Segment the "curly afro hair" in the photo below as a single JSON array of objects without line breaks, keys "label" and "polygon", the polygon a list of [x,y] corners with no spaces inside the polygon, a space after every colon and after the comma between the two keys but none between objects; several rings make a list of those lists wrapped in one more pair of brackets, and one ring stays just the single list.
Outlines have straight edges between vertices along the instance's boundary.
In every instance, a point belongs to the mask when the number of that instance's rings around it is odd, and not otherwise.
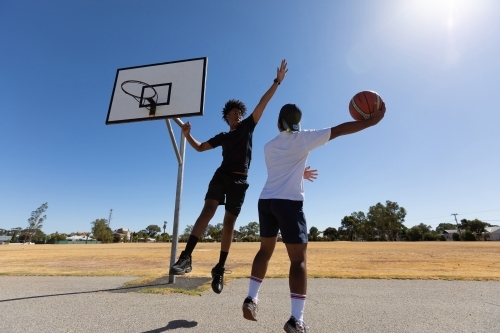
[{"label": "curly afro hair", "polygon": [[227,121],[226,116],[232,109],[236,108],[240,110],[243,117],[246,113],[246,107],[244,103],[238,100],[232,99],[227,102],[222,110],[222,117],[225,122],[228,123],[228,119]]}]

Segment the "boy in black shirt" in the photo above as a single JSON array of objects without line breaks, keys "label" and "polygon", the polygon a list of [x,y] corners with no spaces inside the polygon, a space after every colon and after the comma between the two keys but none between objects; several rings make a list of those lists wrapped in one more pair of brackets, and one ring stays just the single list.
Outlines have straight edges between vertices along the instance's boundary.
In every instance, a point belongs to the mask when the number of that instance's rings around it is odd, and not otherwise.
[{"label": "boy in black shirt", "polygon": [[225,213],[223,223],[223,230],[219,262],[212,270],[212,288],[214,292],[221,293],[223,286],[224,267],[232,241],[235,222],[240,212],[248,186],[247,175],[250,165],[252,149],[252,137],[254,129],[261,117],[266,106],[285,77],[287,70],[286,60],[282,60],[273,84],[263,96],[250,116],[242,121],[242,117],[246,114],[246,107],[241,101],[235,100],[228,101],[222,111],[224,120],[229,126],[229,132],[222,132],[205,142],[201,143],[194,139],[190,133],[191,126],[189,122],[183,125],[182,131],[188,142],[196,151],[202,152],[222,145],[223,160],[210,182],[205,198],[205,203],[201,213],[196,221],[184,251],[182,251],[178,260],[170,269],[170,274],[181,275],[191,272],[191,255],[199,239],[203,234],[216,211],[218,205],[225,205]]}]

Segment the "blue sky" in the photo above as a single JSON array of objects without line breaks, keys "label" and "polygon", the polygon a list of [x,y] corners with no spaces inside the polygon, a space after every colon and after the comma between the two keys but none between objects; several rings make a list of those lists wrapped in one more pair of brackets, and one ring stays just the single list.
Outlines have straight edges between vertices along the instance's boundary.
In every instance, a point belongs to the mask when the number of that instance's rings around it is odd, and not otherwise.
[{"label": "blue sky", "polygon": [[[429,224],[434,227],[443,222],[454,222],[453,216],[500,224],[500,204],[498,92],[500,75],[499,2],[494,0],[437,0],[274,1],[42,1],[4,0],[0,5],[0,93],[1,107],[0,134],[0,228],[25,227],[31,212],[47,201],[49,206],[44,233],[87,231],[96,218],[107,218],[113,208],[112,229],[127,227],[134,231],[168,220],[167,232],[172,232],[177,171],[177,163],[164,120],[105,126],[105,121],[117,69],[207,56],[208,60],[204,117],[190,117],[193,136],[201,142],[228,128],[219,113],[227,99],[242,99],[251,111],[273,81],[281,59],[287,58],[289,71],[255,130],[253,159],[249,175],[250,187],[236,228],[258,220],[257,200],[266,178],[262,146],[277,134],[276,121],[280,106],[295,102],[304,111],[302,127],[308,129],[329,127],[351,120],[348,110],[349,99],[360,90],[375,90],[382,96],[388,109],[382,123],[357,134],[339,138],[312,152],[308,164],[320,171],[316,183],[306,183],[305,211],[309,227],[339,227],[341,219],[355,211],[365,211],[378,202],[395,201],[407,210],[405,225]],[[208,182],[221,161],[221,148],[200,153],[187,146],[180,228],[193,224],[201,210]],[[224,211],[221,207],[211,223],[221,223]],[[180,129],[173,123],[178,141]]]}]

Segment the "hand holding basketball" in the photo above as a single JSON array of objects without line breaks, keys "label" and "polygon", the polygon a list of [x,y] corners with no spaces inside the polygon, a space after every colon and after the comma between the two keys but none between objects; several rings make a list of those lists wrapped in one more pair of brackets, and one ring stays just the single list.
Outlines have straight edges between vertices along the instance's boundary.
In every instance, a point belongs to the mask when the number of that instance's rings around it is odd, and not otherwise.
[{"label": "hand holding basketball", "polygon": [[376,124],[382,120],[382,119],[385,115],[386,107],[384,102],[382,102],[382,105],[379,111],[371,113],[371,117],[370,120],[374,122]]},{"label": "hand holding basketball", "polygon": [[349,104],[349,111],[353,119],[360,121],[369,119],[373,118],[374,115],[380,113],[374,111],[382,111],[382,116],[377,122],[382,118],[385,111],[385,104],[380,96],[376,92],[372,91],[363,91],[356,94],[351,100]]}]

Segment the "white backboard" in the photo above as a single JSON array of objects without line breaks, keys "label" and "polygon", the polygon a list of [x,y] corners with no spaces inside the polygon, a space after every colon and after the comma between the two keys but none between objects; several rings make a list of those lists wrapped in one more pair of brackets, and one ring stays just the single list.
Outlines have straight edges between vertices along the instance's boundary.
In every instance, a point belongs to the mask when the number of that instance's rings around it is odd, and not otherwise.
[{"label": "white backboard", "polygon": [[[111,124],[179,117],[198,116],[203,115],[207,64],[207,57],[133,67],[118,69],[107,115],[106,124]],[[148,87],[153,87],[158,96],[155,115],[150,117],[149,104],[145,97],[152,95],[153,90]],[[130,80],[143,82],[150,86],[133,83],[125,83],[123,87],[127,91],[135,95],[144,97],[137,100],[122,90],[122,84]]]}]

